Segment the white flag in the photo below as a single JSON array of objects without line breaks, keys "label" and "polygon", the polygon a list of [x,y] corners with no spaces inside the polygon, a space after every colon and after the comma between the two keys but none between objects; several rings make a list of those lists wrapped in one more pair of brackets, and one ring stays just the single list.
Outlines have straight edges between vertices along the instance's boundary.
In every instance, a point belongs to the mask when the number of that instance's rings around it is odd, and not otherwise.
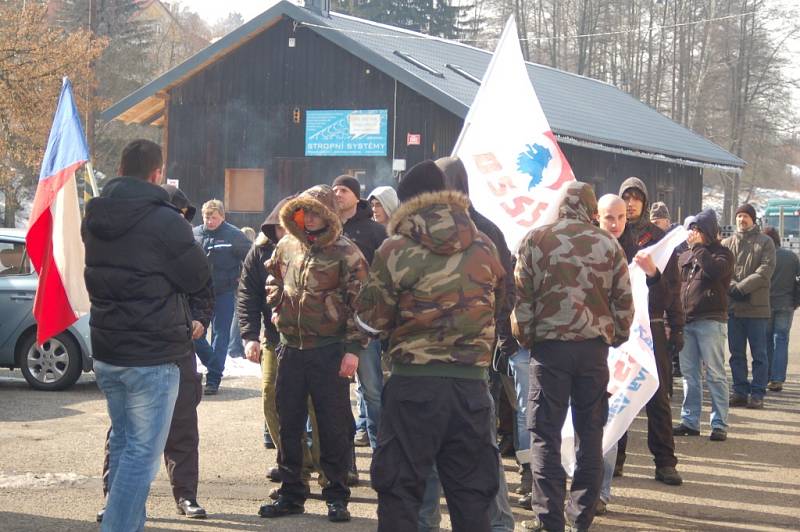
[{"label": "white flag", "polygon": [[[629,339],[618,348],[609,348],[608,362],[610,379],[607,390],[609,394],[609,412],[603,435],[603,455],[607,452],[628,429],[635,417],[657,391],[659,383],[650,326],[649,305],[649,292],[644,271],[635,264],[629,265],[635,311]],[[675,248],[687,239],[688,234],[685,228],[678,226],[672,230],[656,244],[642,250],[651,256],[659,270],[663,272]],[[572,474],[575,466],[574,433],[570,411],[562,431],[562,464],[568,474]]]},{"label": "white flag", "polygon": [[519,44],[515,22],[512,16],[508,21],[467,116],[462,130],[453,152],[465,165],[469,179],[470,198],[475,208],[501,228],[511,250],[515,251],[522,239],[532,228],[554,222],[565,191],[564,184],[575,179],[570,166],[560,150],[530,81]]}]

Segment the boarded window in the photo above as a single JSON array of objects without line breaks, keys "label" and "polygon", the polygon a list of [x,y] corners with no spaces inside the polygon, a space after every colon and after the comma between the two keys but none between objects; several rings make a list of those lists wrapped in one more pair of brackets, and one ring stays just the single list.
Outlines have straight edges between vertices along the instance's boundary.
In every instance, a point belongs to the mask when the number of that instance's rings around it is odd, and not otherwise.
[{"label": "boarded window", "polygon": [[263,169],[225,169],[225,206],[227,212],[264,212],[264,187],[265,175]]}]

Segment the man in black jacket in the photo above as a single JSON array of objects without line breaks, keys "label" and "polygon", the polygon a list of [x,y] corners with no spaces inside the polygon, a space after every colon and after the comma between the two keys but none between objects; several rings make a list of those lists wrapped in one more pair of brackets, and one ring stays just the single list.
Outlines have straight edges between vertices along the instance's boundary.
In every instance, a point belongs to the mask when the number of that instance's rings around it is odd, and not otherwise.
[{"label": "man in black jacket", "polygon": [[119,171],[122,176],[107,182],[100,197],[89,200],[82,228],[86,251],[85,279],[91,302],[90,327],[97,384],[106,397],[112,428],[109,441],[109,491],[102,527],[103,531],[138,530],[144,528],[146,500],[167,439],[180,379],[179,366],[193,356],[192,331],[203,325],[192,323],[187,296],[203,289],[210,279],[208,263],[192,236],[191,227],[171,203],[167,192],[159,186],[163,161],[160,146],[145,139],[130,142],[123,151]]},{"label": "man in black jacket", "polygon": [[718,236],[719,228],[715,211],[708,209],[686,219],[685,223],[690,232],[687,242],[691,248],[679,256],[679,266],[682,283],[681,298],[686,313],[686,343],[680,354],[680,362],[683,379],[684,397],[681,412],[681,423],[673,428],[674,436],[698,436],[700,432],[700,415],[702,406],[703,386],[701,380],[704,365],[706,382],[711,400],[711,428],[710,441],[723,441],[727,439],[729,400],[729,386],[725,364],[725,347],[727,336],[728,291],[734,268],[735,259],[733,253],[721,244]]},{"label": "man in black jacket", "polygon": [[[180,366],[179,386],[169,432],[164,451],[164,460],[178,511],[189,518],[203,518],[207,516],[205,509],[197,503],[197,493],[199,474],[199,438],[197,408],[202,396],[201,378],[197,371],[196,357],[190,356]],[[209,325],[214,303],[213,289],[210,280],[205,287],[198,292],[189,296],[188,300],[193,327],[192,338],[196,339],[204,334]],[[190,224],[196,210],[181,190],[171,185],[161,185],[169,193],[169,200],[183,215]],[[109,430],[106,440],[102,479],[104,496],[108,494],[109,456]],[[97,513],[98,522],[102,521],[105,509]]]},{"label": "man in black jacket", "polygon": [[[332,185],[336,198],[338,213],[343,225],[343,233],[358,246],[368,264],[371,264],[375,252],[386,238],[386,230],[384,226],[374,221],[372,209],[368,202],[360,198],[361,190],[360,182],[353,176],[343,175],[336,178]],[[370,447],[374,449],[377,444],[377,436],[381,412],[381,396],[383,388],[383,376],[381,364],[381,343],[379,339],[370,339],[366,348],[359,356],[358,378],[359,390],[366,412],[366,430]],[[347,482],[354,484],[358,482],[357,470],[354,465]]]},{"label": "man in black jacket", "polygon": [[220,200],[212,199],[204,204],[202,208],[203,224],[194,228],[194,237],[205,253],[211,266],[214,287],[215,301],[211,332],[211,345],[203,336],[195,341],[195,348],[198,356],[207,369],[205,395],[215,395],[218,391],[224,370],[230,336],[231,325],[234,313],[235,291],[238,286],[242,263],[250,248],[251,243],[239,229],[225,221],[224,206]]},{"label": "man in black jacket", "polygon": [[[648,421],[648,447],[654,458],[656,480],[669,485],[682,485],[682,478],[676,469],[677,461],[674,449],[670,403],[671,371],[671,353],[680,351],[683,345],[684,312],[679,298],[680,282],[677,264],[677,257],[674,253],[663,272],[656,271],[655,277],[648,277],[650,326],[652,331],[654,354],[660,386],[646,406]],[[626,226],[619,240],[630,263],[639,251],[660,241],[666,233],[649,220],[649,202],[647,189],[643,181],[636,177],[630,177],[623,182],[620,188],[620,195],[626,204]],[[626,456],[627,433],[620,438],[614,476],[621,476]],[[669,340],[666,334],[666,323],[670,329]]]}]

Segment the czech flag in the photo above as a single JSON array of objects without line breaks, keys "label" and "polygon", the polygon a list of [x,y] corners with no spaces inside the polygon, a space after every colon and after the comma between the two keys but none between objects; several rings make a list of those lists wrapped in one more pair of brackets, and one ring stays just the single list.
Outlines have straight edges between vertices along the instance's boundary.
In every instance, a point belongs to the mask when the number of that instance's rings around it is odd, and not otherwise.
[{"label": "czech flag", "polygon": [[34,302],[33,313],[38,325],[37,341],[39,345],[62,332],[89,310],[89,300],[84,281],[84,248],[80,234],[81,218],[75,174],[77,169],[89,160],[89,154],[69,80],[64,78],[63,85],[45,153],[31,214],[26,240],[28,255],[39,277],[38,286]]}]

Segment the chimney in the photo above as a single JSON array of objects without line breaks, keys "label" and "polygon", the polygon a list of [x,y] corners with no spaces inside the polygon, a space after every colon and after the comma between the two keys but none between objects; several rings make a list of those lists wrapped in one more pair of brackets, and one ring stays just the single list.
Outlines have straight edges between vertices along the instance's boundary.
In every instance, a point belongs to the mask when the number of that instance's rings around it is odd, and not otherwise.
[{"label": "chimney", "polygon": [[330,19],[330,0],[305,0],[305,7],[316,14]]}]

